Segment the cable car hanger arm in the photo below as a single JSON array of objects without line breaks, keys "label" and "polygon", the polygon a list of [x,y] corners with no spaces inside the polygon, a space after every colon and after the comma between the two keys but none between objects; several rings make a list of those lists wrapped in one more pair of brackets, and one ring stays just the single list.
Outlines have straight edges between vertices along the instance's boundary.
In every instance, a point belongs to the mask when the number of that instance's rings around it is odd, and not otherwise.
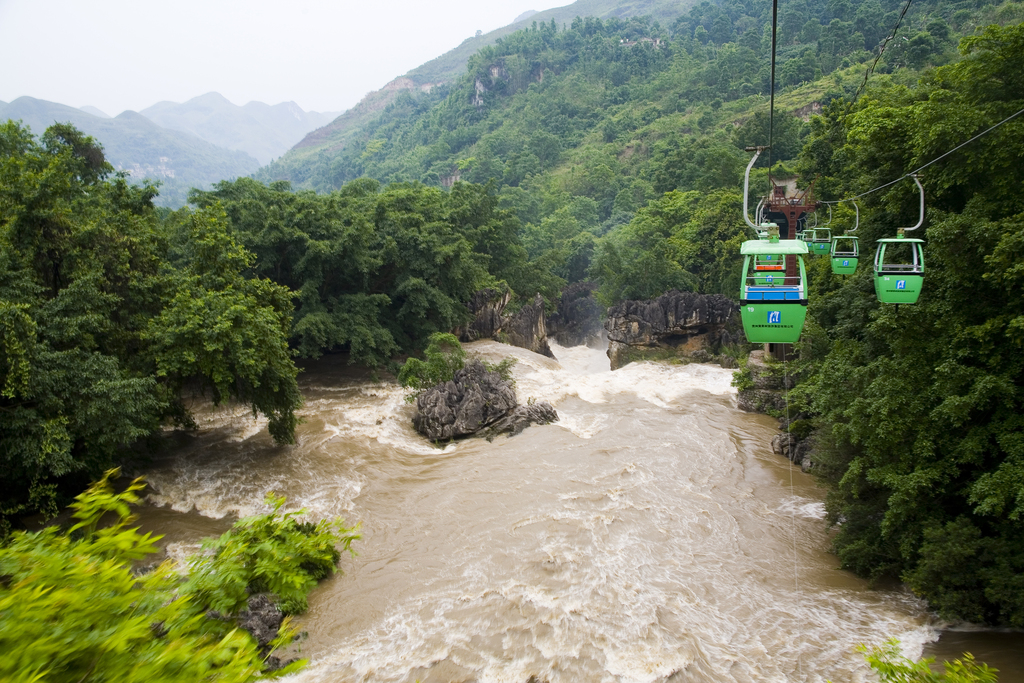
[{"label": "cable car hanger arm", "polygon": [[757,232],[760,228],[749,219],[748,212],[749,178],[751,169],[759,157],[762,151],[769,148],[765,146],[760,146],[756,147],[747,147],[744,151],[754,151],[755,153],[751,160],[748,164],[746,168],[744,180],[743,213],[743,217],[746,223]]}]

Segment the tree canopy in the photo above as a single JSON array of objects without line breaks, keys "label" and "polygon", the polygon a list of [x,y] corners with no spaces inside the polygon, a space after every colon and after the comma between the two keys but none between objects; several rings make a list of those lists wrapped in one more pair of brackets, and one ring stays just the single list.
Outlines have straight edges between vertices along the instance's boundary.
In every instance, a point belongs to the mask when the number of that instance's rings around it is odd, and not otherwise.
[{"label": "tree canopy", "polygon": [[152,205],[154,186],[131,186],[122,175],[112,175],[99,144],[68,125],[53,125],[38,141],[17,123],[0,124],[0,464],[0,501],[3,517],[31,510],[56,511],[59,480],[73,481],[77,489],[123,455],[127,449],[165,424],[192,425],[180,393],[186,387],[211,389],[213,401],[237,400],[268,416],[273,437],[286,443],[294,439],[295,410],[301,402],[288,344],[293,296],[284,286],[246,275],[252,256],[229,235],[223,213],[215,207],[181,214],[178,221],[161,224]]},{"label": "tree canopy", "polygon": [[[1021,439],[1024,377],[1021,260],[1024,249],[1021,149],[1024,124],[1015,119],[928,169],[922,178],[928,198],[925,289],[917,306],[883,306],[873,300],[868,267],[843,283],[818,263],[811,311],[828,344],[813,353],[808,380],[800,390],[819,417],[820,470],[832,487],[828,504],[829,518],[839,525],[834,545],[844,566],[870,576],[900,576],[946,617],[1024,627],[1024,452]],[[1024,63],[1024,24],[1001,28],[995,25],[961,41],[962,60],[929,73],[916,88],[890,84],[871,89],[849,113],[837,102],[815,124],[804,157],[806,174],[822,174],[822,185],[837,196],[856,193],[914,169],[1024,107],[1020,76]],[[908,180],[866,199],[859,234],[863,248],[916,220],[917,196]]]}]

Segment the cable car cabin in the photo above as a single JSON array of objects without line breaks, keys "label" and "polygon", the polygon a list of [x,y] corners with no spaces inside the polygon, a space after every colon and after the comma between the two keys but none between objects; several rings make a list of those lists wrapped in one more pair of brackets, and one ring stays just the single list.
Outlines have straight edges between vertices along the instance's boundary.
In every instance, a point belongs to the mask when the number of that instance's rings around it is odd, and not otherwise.
[{"label": "cable car cabin", "polygon": [[832,237],[831,249],[831,266],[833,274],[846,275],[850,275],[855,273],[858,262],[859,251],[858,238],[854,236],[846,235]]},{"label": "cable car cabin", "polygon": [[832,241],[831,231],[826,228],[811,228],[803,230],[803,240],[807,243],[811,253],[817,255],[823,255],[830,252]]},{"label": "cable car cabin", "polygon": [[[741,247],[741,253],[744,257],[740,296],[742,324],[749,343],[794,343],[799,339],[806,315],[807,299],[807,283],[804,265],[801,255],[809,253],[807,244],[799,240],[781,240],[774,238],[768,240],[752,240],[744,242]],[[781,267],[777,270],[758,270],[758,263],[769,263],[768,256],[775,257],[771,262],[775,266],[781,259]]]},{"label": "cable car cabin", "polygon": [[877,297],[882,303],[905,304],[913,304],[917,302],[923,285],[924,267],[922,240],[918,239],[905,238],[901,235],[896,238],[878,239],[874,268],[875,272],[874,283]]}]

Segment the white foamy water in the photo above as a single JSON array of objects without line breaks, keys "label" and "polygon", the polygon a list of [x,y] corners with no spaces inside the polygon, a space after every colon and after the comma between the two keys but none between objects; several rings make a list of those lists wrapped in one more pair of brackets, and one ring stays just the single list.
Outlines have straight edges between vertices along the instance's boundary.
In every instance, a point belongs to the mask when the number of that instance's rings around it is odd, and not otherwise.
[{"label": "white foamy water", "polygon": [[343,558],[344,575],[325,582],[311,597],[311,610],[302,620],[311,637],[303,648],[313,664],[294,681],[496,682],[657,681],[868,681],[872,676],[854,646],[900,636],[913,655],[934,635],[934,624],[918,601],[902,592],[875,591],[835,566],[823,520],[822,490],[769,449],[775,421],[736,410],[731,371],[714,366],[637,363],[611,373],[601,350],[553,347],[557,361],[490,341],[467,345],[468,353],[493,361],[513,354],[519,399],[549,400],[560,413],[559,423],[531,427],[518,437],[463,441],[437,450],[411,429],[412,408],[397,387],[352,378],[332,367],[315,368],[301,377],[306,401],[298,446],[276,447],[265,433],[247,434],[252,425],[227,421],[205,434],[188,438],[150,473],[155,502],[211,516],[259,511],[268,488],[289,496],[289,507],[307,507],[314,516],[339,515],[364,525],[357,558]]}]

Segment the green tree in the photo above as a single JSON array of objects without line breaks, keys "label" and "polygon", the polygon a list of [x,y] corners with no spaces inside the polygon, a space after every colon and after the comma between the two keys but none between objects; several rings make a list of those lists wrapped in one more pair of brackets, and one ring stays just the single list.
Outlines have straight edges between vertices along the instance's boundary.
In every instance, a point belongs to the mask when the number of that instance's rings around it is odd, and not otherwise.
[{"label": "green tree", "polygon": [[970,653],[966,653],[962,659],[943,662],[943,673],[932,671],[933,658],[927,658],[914,662],[901,655],[898,641],[890,640],[882,646],[872,648],[862,647],[858,649],[865,654],[865,658],[871,666],[879,675],[881,683],[995,683],[997,679],[997,671],[982,663],[978,664]]},{"label": "green tree", "polygon": [[198,380],[215,388],[219,398],[236,397],[271,416],[275,437],[288,442],[293,434],[298,397],[294,367],[284,346],[290,322],[290,293],[264,281],[241,278],[248,256],[219,233],[215,217],[197,216],[195,243],[179,258],[168,230],[160,223],[152,204],[156,188],[131,186],[122,175],[111,178],[99,144],[66,124],[52,127],[38,140],[16,123],[0,125],[0,404],[0,518],[37,510],[55,513],[64,489],[77,489],[124,455],[125,449],[157,430],[163,420],[192,424],[177,392],[186,381]]},{"label": "green tree", "polygon": [[447,333],[434,333],[429,337],[429,342],[424,351],[424,361],[411,356],[403,365],[398,375],[398,380],[403,386],[411,388],[418,392],[444,382],[451,381],[456,371],[462,369],[465,364],[466,354],[459,341],[454,335]]}]

